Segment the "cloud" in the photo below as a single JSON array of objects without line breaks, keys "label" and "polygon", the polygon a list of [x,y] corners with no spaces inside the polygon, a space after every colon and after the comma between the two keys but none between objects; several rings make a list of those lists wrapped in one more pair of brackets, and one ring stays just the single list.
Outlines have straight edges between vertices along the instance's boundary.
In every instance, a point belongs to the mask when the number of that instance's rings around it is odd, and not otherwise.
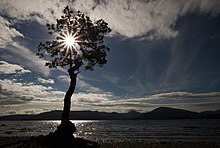
[{"label": "cloud", "polygon": [[[78,75],[77,80],[77,84],[76,84],[78,89],[80,90],[78,91],[83,91],[89,93],[93,92],[95,93],[99,93],[104,92],[103,90],[90,84],[85,81],[85,77],[81,76],[83,75]],[[65,75],[61,75],[57,77],[58,80],[69,83],[70,81],[70,80],[69,76]]]},{"label": "cloud", "polygon": [[9,44],[10,44],[15,41],[12,40],[16,37],[24,37],[23,34],[16,30],[15,28],[11,27],[11,23],[5,19],[1,16],[0,17],[0,30],[1,34],[0,41],[0,48],[4,48]]},{"label": "cloud", "polygon": [[[2,52],[0,57],[5,60],[10,61],[14,63],[15,62],[19,64],[23,65],[28,68],[34,71],[39,71],[46,76],[49,74],[49,70],[44,67],[44,65],[46,61],[37,57],[36,57],[35,53],[34,53],[27,48],[25,46],[18,42],[18,38],[24,38],[24,35],[18,31],[16,29],[13,25],[15,25],[14,24],[10,22],[5,18],[1,16],[0,17],[0,30],[1,34],[0,41],[0,48],[4,48],[0,51]],[[8,55],[8,51],[9,53],[11,55]],[[3,66],[6,64],[2,65]]]},{"label": "cloud", "polygon": [[5,80],[0,80],[0,94],[1,98],[0,101],[1,105],[7,105],[20,104],[32,101],[45,101],[49,102],[51,101],[55,101],[59,102],[59,99],[63,98],[63,97],[65,93],[61,91],[54,90],[52,87],[48,86],[48,87],[31,83],[14,82],[13,80],[3,79]]},{"label": "cloud", "polygon": [[13,42],[10,46],[6,46],[8,47],[2,50],[11,54],[9,55],[10,54],[5,55],[4,51],[0,56],[1,58],[10,62],[10,63],[15,62],[20,65],[22,65],[26,68],[27,68],[33,72],[35,72],[43,74],[44,76],[48,76],[50,74],[50,70],[49,69],[45,67],[46,60],[43,59],[39,59],[34,53],[24,46],[19,44],[20,43]]},{"label": "cloud", "polygon": [[15,110],[11,110],[10,112],[9,110],[7,114],[13,115],[17,113],[16,112]]},{"label": "cloud", "polygon": [[163,106],[168,107],[180,108],[195,111],[204,111],[204,109],[209,110],[216,110],[220,108],[219,104],[220,92],[200,93],[177,92],[170,92],[168,93],[164,93],[156,94],[144,97],[124,98],[118,97],[111,94],[89,94],[88,96],[84,94],[78,94],[73,98],[77,99],[78,104],[90,106],[91,107],[92,106],[96,108],[104,110],[106,109],[110,111],[117,111],[122,112],[127,111],[133,109],[141,111],[149,111],[155,108]]},{"label": "cloud", "polygon": [[[1,16],[0,17],[0,30],[1,34],[0,41],[0,48],[2,48],[0,57],[3,59],[14,63],[15,62],[19,64],[23,65],[32,71],[36,71],[36,69],[38,73],[39,71],[46,76],[49,75],[49,70],[44,66],[46,61],[47,60],[40,59],[31,51],[27,48],[19,43],[17,39],[17,38],[21,37],[23,38],[24,37],[23,34],[16,30],[9,21]],[[2,69],[4,65],[5,66],[6,66],[4,62],[1,66]],[[13,68],[17,68],[19,67],[15,67]],[[13,65],[8,65],[11,66]],[[9,55],[8,53],[9,51]]]},{"label": "cloud", "polygon": [[40,83],[45,84],[54,84],[54,80],[52,79],[47,79],[39,78],[37,79]]},{"label": "cloud", "polygon": [[178,30],[174,29],[177,19],[191,12],[209,13],[213,16],[219,14],[220,10],[220,3],[218,0],[214,0],[210,2],[209,0],[190,0],[186,1],[174,0],[163,0],[137,1],[123,0],[101,1],[95,1],[77,0],[79,1],[74,1],[73,6],[74,8],[88,13],[93,19],[97,19],[104,18],[109,24],[112,29],[114,34],[119,34],[123,36],[131,38],[145,36],[149,39],[166,38],[172,38],[178,35]]},{"label": "cloud", "polygon": [[220,106],[220,101],[215,101],[217,102],[209,102],[195,103],[188,104],[187,108],[192,109],[190,110],[201,111],[207,111],[211,110],[214,111],[219,110]]},{"label": "cloud", "polygon": [[68,82],[69,83],[70,82],[70,78],[67,76],[65,75],[61,75],[57,77],[57,79],[64,82]]},{"label": "cloud", "polygon": [[[76,10],[82,11],[90,15],[93,20],[96,20],[101,18],[105,19],[113,30],[113,34],[119,34],[122,36],[130,38],[137,37],[146,37],[149,39],[172,38],[178,35],[178,31],[174,27],[178,19],[183,16],[187,14],[192,12],[207,13],[213,16],[219,15],[220,9],[220,4],[219,0],[190,0],[186,1],[180,0],[151,0],[147,1],[113,0],[109,1],[105,0],[101,1],[76,0],[72,2],[67,1],[53,0],[45,0],[37,1],[23,0],[22,2],[15,0],[2,0],[0,7],[0,13],[7,15],[20,21],[25,21],[27,20],[36,21],[43,25],[47,22],[54,22],[58,17],[62,15],[62,11],[65,6],[68,5],[72,7]],[[24,3],[27,7],[24,7]]]},{"label": "cloud", "polygon": [[11,18],[15,18],[16,20],[14,21],[35,21],[45,26],[46,22],[52,22],[56,21],[57,17],[61,16],[62,12],[62,11],[64,8],[68,3],[68,1],[52,0],[42,0],[38,1],[24,0],[20,1],[14,0],[7,1],[9,0],[2,0],[0,3],[0,12],[1,14],[10,16]]},{"label": "cloud", "polygon": [[33,96],[25,94],[20,93],[12,89],[12,90],[5,87],[5,84],[6,86],[8,82],[7,82],[0,80],[0,97],[1,95],[0,104],[2,105],[6,105],[21,104],[26,102],[29,101],[33,100]]},{"label": "cloud", "polygon": [[156,104],[165,104],[163,105],[170,104],[176,104],[176,105],[184,103],[198,103],[211,102],[215,102],[219,100],[220,96],[220,92],[199,93],[198,93],[180,92],[170,92],[166,93],[161,93],[150,95],[145,97],[135,98],[128,98],[127,101],[132,102],[144,102]]},{"label": "cloud", "polygon": [[0,61],[0,74],[13,74],[17,73],[18,74],[31,73],[31,71],[23,68],[23,67],[20,66],[16,64],[10,64],[4,61]]},{"label": "cloud", "polygon": [[164,93],[153,95],[153,97],[160,98],[220,98],[220,92],[216,92],[204,93],[197,93],[197,94],[186,92],[167,92],[169,93]]},{"label": "cloud", "polygon": [[84,81],[84,77],[80,76],[79,75],[77,83],[77,87],[81,90],[83,90],[88,93],[93,92],[97,93],[102,92],[103,92],[103,90],[97,87],[90,85],[92,84],[87,83]]},{"label": "cloud", "polygon": [[[125,97],[116,96],[110,93],[101,92],[99,93],[93,93],[75,92],[72,97],[72,110],[95,110],[111,112],[125,112],[131,110],[136,110],[144,112],[149,111],[161,106],[185,109],[195,111],[214,110],[219,109],[219,104],[220,92],[200,93],[178,92],[173,92],[154,94],[149,96],[143,97],[131,97],[123,98]],[[29,89],[28,84],[17,83],[10,80],[1,80],[0,83],[1,84],[0,95],[2,96],[0,101],[1,105],[6,105],[9,107],[12,105],[19,104],[29,103],[27,104],[24,109],[21,107],[19,108],[19,112],[25,112],[21,110],[28,110],[29,110],[34,108],[39,111],[43,108],[47,107],[49,110],[58,109],[62,109],[62,104],[65,92],[53,90],[53,88],[49,87],[45,87],[41,85],[32,85]],[[11,108],[2,108],[2,110],[10,110]],[[13,109],[17,111],[14,107]]]},{"label": "cloud", "polygon": [[[51,7],[51,11],[52,11],[52,3],[50,7],[50,2],[45,1],[44,5],[40,1],[37,6],[29,0],[20,2],[16,1],[4,1],[4,0],[0,2],[0,13],[8,18],[0,16],[0,30],[1,34],[0,41],[0,48],[3,48],[4,53],[1,53],[1,57],[5,60],[12,62],[15,62],[24,66],[36,72],[41,72],[43,75],[48,76],[49,74],[49,69],[45,68],[45,64],[46,60],[40,59],[35,56],[36,52],[33,52],[28,48],[21,44],[18,38],[24,38],[24,35],[16,29],[18,22],[16,21],[20,21],[19,23],[28,23],[25,21],[36,21],[45,25],[45,19],[47,22],[47,20],[52,17],[43,11],[50,12],[49,8]],[[48,10],[38,9],[43,7],[35,7],[40,5],[44,6],[48,6]],[[40,19],[43,14],[48,17],[48,19],[44,18]],[[5,51],[10,53],[10,57],[6,55]],[[39,15],[34,11],[39,11],[39,12],[43,13]],[[28,3],[28,7],[23,7],[25,2],[26,6]],[[57,7],[54,7],[53,6],[54,11],[55,11]],[[62,10],[56,12],[61,13],[62,13]],[[53,5],[57,4],[56,6],[59,4],[57,2]]]},{"label": "cloud", "polygon": [[74,94],[73,98],[80,104],[87,103],[91,105],[93,104],[97,104],[96,105],[108,102],[113,97],[112,94],[96,93],[77,93],[75,94]]},{"label": "cloud", "polygon": [[[22,42],[30,42],[26,40],[25,31],[29,32],[27,28],[21,28],[27,24],[37,22],[45,27],[45,22],[54,22],[62,13],[63,8],[68,4],[76,10],[80,10],[88,14],[95,20],[102,18],[105,19],[113,30],[112,36],[118,35],[127,38],[140,38],[155,39],[174,38],[179,34],[179,30],[175,26],[178,20],[182,17],[190,13],[195,13],[199,15],[207,14],[211,16],[215,16],[219,14],[220,10],[220,0],[190,0],[186,1],[180,0],[164,0],[160,1],[156,0],[142,1],[117,0],[107,1],[95,1],[76,0],[72,2],[56,0],[45,0],[37,1],[25,0],[21,1],[13,0],[2,0],[0,3],[0,29],[1,32],[0,43],[1,52],[0,56],[4,61],[0,63],[0,74],[28,73],[29,69],[34,74],[43,74],[47,77],[51,72],[44,65],[46,61],[38,58],[28,45],[32,43],[31,41],[27,46]],[[162,89],[154,87],[158,80],[153,79],[158,72],[153,69],[149,59],[149,66],[144,63],[141,58],[143,65],[131,76],[129,74],[129,79],[125,80],[125,75],[122,77],[114,76],[115,72],[113,67],[111,70],[113,75],[104,77],[116,85],[107,86],[104,82],[95,84],[101,75],[97,74],[97,80],[88,80],[83,77],[79,77],[77,86],[78,92],[85,91],[84,92],[74,94],[73,99],[76,99],[72,106],[77,105],[76,109],[82,109],[86,107],[88,109],[106,109],[109,111],[120,111],[132,109],[147,111],[160,106],[180,107],[200,110],[208,103],[213,104],[215,108],[219,107],[218,101],[219,97],[219,92],[205,93],[173,92],[155,94],[143,97],[131,97],[123,98],[104,91],[96,85],[105,88],[104,84],[111,90],[116,89],[120,92],[126,84],[126,91],[133,95],[135,93],[139,94],[142,90],[144,95],[147,87],[148,92],[160,92]],[[20,82],[6,79],[1,80],[0,88],[1,103],[9,105],[12,104],[33,103],[32,108],[36,103],[43,104],[54,102],[54,105],[60,105],[65,92],[57,90],[51,87],[44,86],[44,84],[54,84],[53,79],[46,79],[39,77],[37,84]],[[141,45],[127,40],[125,48],[132,44],[131,48],[135,50],[139,48],[145,49],[149,49],[145,43]],[[68,76],[61,76],[61,73],[55,75],[56,71],[52,71],[52,75],[61,81],[69,82]],[[140,68],[142,73],[147,74],[148,80],[137,75]],[[147,54],[140,51],[142,58],[146,59]],[[185,83],[184,79],[177,79],[179,83]],[[137,80],[137,85],[133,83],[132,76]],[[171,70],[176,69],[176,67],[171,65]],[[16,63],[22,65],[20,66],[12,63]],[[166,75],[172,76],[170,72]],[[123,74],[128,72],[125,69]],[[178,67],[182,67],[177,62]],[[128,59],[127,55],[123,57]],[[175,55],[176,59],[180,58]],[[121,57],[117,54],[121,61]],[[119,83],[123,84],[115,86]],[[170,90],[170,86],[166,87]],[[147,50],[148,54],[151,51]],[[133,52],[131,57],[134,57]],[[127,82],[130,82],[129,86]],[[156,47],[161,48],[161,46]]]}]

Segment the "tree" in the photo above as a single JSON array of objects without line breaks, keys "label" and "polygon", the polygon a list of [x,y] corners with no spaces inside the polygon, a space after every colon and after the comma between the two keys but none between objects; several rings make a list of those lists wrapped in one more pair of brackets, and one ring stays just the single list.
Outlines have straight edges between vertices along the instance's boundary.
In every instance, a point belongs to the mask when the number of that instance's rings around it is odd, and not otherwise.
[{"label": "tree", "polygon": [[75,90],[76,82],[76,78],[79,72],[80,67],[84,66],[84,70],[94,70],[94,67],[97,66],[101,67],[108,62],[106,58],[107,54],[110,49],[104,45],[104,37],[111,32],[111,30],[106,22],[102,19],[98,20],[93,23],[91,19],[80,11],[76,12],[70,10],[68,6],[63,10],[63,14],[61,18],[56,20],[56,23],[52,24],[47,24],[48,33],[51,35],[56,37],[54,40],[39,44],[37,56],[41,57],[40,58],[44,57],[51,60],[44,65],[50,68],[55,68],[60,67],[64,68],[69,66],[68,72],[70,77],[70,84],[69,88],[66,93],[64,99],[64,105],[61,123],[69,121],[69,115],[71,103],[71,98]]}]

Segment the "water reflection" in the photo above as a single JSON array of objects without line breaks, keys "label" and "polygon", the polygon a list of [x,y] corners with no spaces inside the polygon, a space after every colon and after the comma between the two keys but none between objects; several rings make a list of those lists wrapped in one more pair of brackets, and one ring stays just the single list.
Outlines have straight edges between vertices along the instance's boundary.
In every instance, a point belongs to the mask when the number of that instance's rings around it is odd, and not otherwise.
[{"label": "water reflection", "polygon": [[[220,140],[220,120],[131,120],[113,120],[72,120],[78,130],[75,134],[76,137],[83,137],[91,140],[95,138],[102,139],[130,139],[134,138],[139,139],[158,139],[193,140]],[[52,120],[48,121],[0,121],[1,128],[0,132],[0,136],[32,136],[45,135],[55,131],[60,123],[60,120]]]}]

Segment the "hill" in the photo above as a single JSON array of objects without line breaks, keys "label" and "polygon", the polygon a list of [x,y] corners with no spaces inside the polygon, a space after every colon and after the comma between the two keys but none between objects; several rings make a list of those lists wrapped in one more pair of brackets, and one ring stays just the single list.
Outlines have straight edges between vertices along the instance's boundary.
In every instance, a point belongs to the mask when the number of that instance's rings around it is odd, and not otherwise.
[{"label": "hill", "polygon": [[211,118],[214,119],[212,118],[216,119],[220,119],[220,110],[216,110],[218,111],[207,111],[201,112],[201,113],[204,118]]},{"label": "hill", "polygon": [[140,119],[187,119],[198,118],[202,118],[201,114],[196,112],[189,111],[181,109],[170,108],[166,107],[160,107],[155,109],[150,112],[146,113],[141,116],[140,115]]},{"label": "hill", "polygon": [[[71,111],[70,114],[70,119],[73,120],[137,120],[156,119],[190,119],[211,118],[219,118],[220,120],[220,110],[215,111],[211,111],[201,112],[201,113],[189,111],[181,109],[170,108],[166,107],[160,107],[146,113],[140,113],[135,111],[131,111],[127,113],[121,113],[111,112],[113,113],[94,111]],[[58,111],[56,110],[54,111],[46,112],[35,115],[12,115],[4,116],[0,117],[0,120],[59,120],[61,119],[62,111]]]},{"label": "hill", "polygon": [[[137,117],[139,115],[141,115],[141,113],[135,112],[134,111],[126,113],[120,113],[112,112],[112,113],[93,111],[71,111],[70,114],[70,119],[73,120],[124,120],[133,119]],[[59,120],[61,119],[62,111],[49,111],[51,112],[46,112],[35,115],[12,115],[4,116],[0,117],[0,120]]]}]

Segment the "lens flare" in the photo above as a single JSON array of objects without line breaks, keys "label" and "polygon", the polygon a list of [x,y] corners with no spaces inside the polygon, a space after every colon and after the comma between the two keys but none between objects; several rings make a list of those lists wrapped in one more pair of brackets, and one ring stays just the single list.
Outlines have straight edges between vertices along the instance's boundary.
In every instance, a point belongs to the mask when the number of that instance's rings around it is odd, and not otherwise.
[{"label": "lens flare", "polygon": [[59,36],[59,38],[58,42],[62,43],[60,45],[62,49],[63,47],[62,51],[63,49],[66,53],[66,56],[65,57],[69,55],[73,55],[71,54],[76,55],[74,54],[79,55],[81,55],[80,48],[79,44],[77,44],[81,41],[78,40],[79,38],[75,32],[75,34],[71,33],[70,34],[67,30],[67,32],[62,34],[62,35]]},{"label": "lens flare", "polygon": [[75,44],[76,44],[75,38],[72,36],[67,36],[65,39],[65,44],[70,47],[74,45]]}]

